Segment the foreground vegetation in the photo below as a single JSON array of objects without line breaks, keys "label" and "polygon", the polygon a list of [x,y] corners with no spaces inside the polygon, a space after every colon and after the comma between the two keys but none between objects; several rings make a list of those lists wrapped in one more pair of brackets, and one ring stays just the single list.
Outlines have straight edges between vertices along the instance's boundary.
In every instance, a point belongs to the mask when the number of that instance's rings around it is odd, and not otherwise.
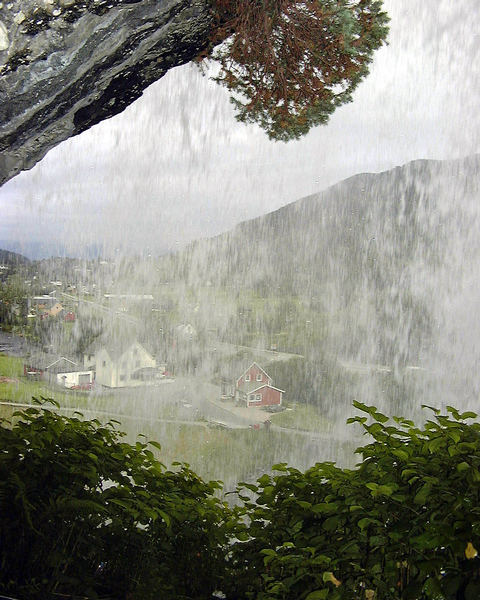
[{"label": "foreground vegetation", "polygon": [[275,475],[262,475],[255,484],[241,484],[235,493],[239,503],[233,508],[218,499],[221,482],[204,482],[186,465],[177,464],[173,470],[166,469],[153,453],[161,450],[156,442],[125,443],[114,425],[61,416],[43,405],[16,413],[13,424],[4,422],[0,430],[0,537],[0,591],[22,599],[54,597],[207,599],[220,589],[227,598],[267,600],[403,599],[474,600],[480,596],[480,563],[476,549],[480,544],[480,426],[475,413],[459,413],[450,407],[444,416],[434,409],[434,416],[422,428],[403,418],[388,419],[374,408],[357,403],[356,407],[368,415],[353,418],[374,440],[358,450],[363,460],[353,469],[340,469],[332,463],[319,463],[303,473],[282,463],[274,466]]}]

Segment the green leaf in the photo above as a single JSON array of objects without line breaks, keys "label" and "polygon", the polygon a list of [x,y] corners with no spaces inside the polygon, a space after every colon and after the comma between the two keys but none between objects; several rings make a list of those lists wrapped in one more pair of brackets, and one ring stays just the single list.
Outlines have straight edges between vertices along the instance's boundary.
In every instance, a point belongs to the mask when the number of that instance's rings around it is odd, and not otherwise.
[{"label": "green leaf", "polygon": [[328,596],[329,591],[328,589],[324,589],[322,590],[318,590],[311,592],[306,596],[305,600],[325,600]]},{"label": "green leaf", "polygon": [[392,454],[398,458],[399,458],[402,460],[407,461],[409,458],[409,453],[404,450],[398,449],[394,449],[393,451],[392,449]]},{"label": "green leaf", "polygon": [[316,504],[311,507],[312,512],[320,514],[323,513],[329,513],[334,512],[338,510],[338,504],[336,503],[318,503],[320,504]]},{"label": "green leaf", "polygon": [[460,434],[456,431],[452,429],[451,428],[448,432],[449,437],[454,440],[455,444],[459,442],[461,438]]},{"label": "green leaf", "polygon": [[374,521],[372,519],[368,517],[364,517],[357,522],[358,527],[363,530],[364,529]]},{"label": "green leaf", "polygon": [[369,540],[371,547],[379,547],[385,545],[388,541],[386,537],[379,535],[375,535],[377,536],[370,536]]},{"label": "green leaf", "polygon": [[394,485],[380,485],[377,490],[377,493],[382,495],[391,496],[395,490],[396,487],[399,487]]},{"label": "green leaf", "polygon": [[114,498],[110,498],[109,501],[110,504],[114,504],[119,506],[128,510],[132,510],[132,503],[130,502]]},{"label": "green leaf", "polygon": [[339,516],[333,516],[328,518],[324,521],[324,522],[322,526],[324,530],[329,531],[331,531],[336,530],[341,521],[341,517]]},{"label": "green leaf", "polygon": [[361,417],[357,416],[355,417],[351,417],[347,419],[346,423],[349,424],[357,423],[364,424],[368,421],[367,417]]},{"label": "green leaf", "polygon": [[155,441],[150,440],[149,442],[148,440],[148,444],[160,450],[162,449],[161,444]]},{"label": "green leaf", "polygon": [[428,482],[427,484],[423,485],[417,493],[414,498],[414,503],[417,504],[421,505],[425,503],[427,499],[431,492],[431,486]]},{"label": "green leaf", "polygon": [[442,436],[439,437],[434,439],[428,442],[427,444],[429,452],[432,454],[436,453],[440,448],[446,444],[446,439]]},{"label": "green leaf", "polygon": [[168,528],[170,528],[171,524],[171,518],[168,514],[161,510],[158,510],[158,514],[161,516],[167,527]]},{"label": "green leaf", "polygon": [[428,409],[432,411],[437,415],[440,414],[440,410],[438,408],[432,407],[428,405],[422,403],[421,408],[426,409]]},{"label": "green leaf", "polygon": [[459,415],[459,419],[462,420],[470,419],[474,419],[478,418],[478,415],[476,413],[469,411],[468,411]]},{"label": "green leaf", "polygon": [[383,414],[378,412],[373,412],[375,413],[371,413],[373,418],[377,421],[381,423],[384,423],[388,421],[389,419],[389,417],[388,417]]},{"label": "green leaf", "polygon": [[264,487],[271,483],[271,479],[269,475],[265,474],[256,480],[261,487]]},{"label": "green leaf", "polygon": [[353,406],[358,409],[371,415],[372,416],[376,411],[376,407],[372,406],[368,406],[361,402],[353,400]]}]

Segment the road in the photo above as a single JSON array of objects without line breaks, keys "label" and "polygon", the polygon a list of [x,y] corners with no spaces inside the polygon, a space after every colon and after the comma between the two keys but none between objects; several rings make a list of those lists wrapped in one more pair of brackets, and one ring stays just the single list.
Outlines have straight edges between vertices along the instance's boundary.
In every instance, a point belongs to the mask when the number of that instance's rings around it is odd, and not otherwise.
[{"label": "road", "polygon": [[182,419],[194,421],[192,420],[203,418],[210,422],[219,424],[231,428],[245,428],[258,421],[257,415],[253,413],[249,416],[232,412],[215,400],[220,397],[220,387],[211,383],[208,378],[197,377],[177,377],[171,384],[136,388],[125,388],[115,391],[116,402],[123,400],[125,406],[134,404],[136,412],[146,415],[151,415],[154,419],[157,412],[167,405],[174,405],[178,413],[182,415]]},{"label": "road", "polygon": [[[215,347],[209,349],[215,351],[221,351],[227,354],[236,352],[240,350],[248,351],[256,356],[260,360],[263,358],[270,362],[279,361],[283,362],[295,358],[304,358],[304,356],[299,354],[290,353],[232,344],[230,343],[218,342]],[[381,373],[390,373],[394,369],[387,365],[364,363],[340,358],[333,355],[330,357],[335,360],[345,371],[362,374]],[[414,365],[408,365],[403,369],[406,371],[428,371],[425,368]]]},{"label": "road", "polygon": [[138,325],[142,322],[137,318],[125,313],[109,307],[107,307],[97,302],[68,294],[64,292],[60,293],[65,297],[79,304],[84,304],[102,312],[107,313],[111,316],[121,319],[131,324]]},{"label": "road", "polygon": [[25,355],[28,349],[28,345],[24,338],[17,335],[5,332],[0,329],[0,353],[4,353],[12,356],[21,357]]},{"label": "road", "polygon": [[[129,415],[124,413],[117,413],[109,411],[96,409],[69,407],[62,406],[54,408],[55,412],[66,413],[95,417],[96,418],[105,417],[105,421],[115,419],[121,422],[128,421],[134,421],[143,422],[146,420],[144,416]],[[160,418],[154,418],[153,422],[171,423],[185,425],[203,427],[208,427],[208,423],[188,420]],[[0,406],[9,406],[17,408],[39,408],[39,404],[25,403],[20,403],[5,401],[0,401]],[[52,409],[47,404],[46,409]]]},{"label": "road", "polygon": [[304,356],[299,354],[288,353],[258,348],[239,345],[223,342],[217,342],[213,348],[210,348],[210,351],[221,351],[228,355],[243,350],[248,351],[256,356],[260,361],[263,357],[270,362],[279,361],[286,361],[295,358],[304,358]]}]

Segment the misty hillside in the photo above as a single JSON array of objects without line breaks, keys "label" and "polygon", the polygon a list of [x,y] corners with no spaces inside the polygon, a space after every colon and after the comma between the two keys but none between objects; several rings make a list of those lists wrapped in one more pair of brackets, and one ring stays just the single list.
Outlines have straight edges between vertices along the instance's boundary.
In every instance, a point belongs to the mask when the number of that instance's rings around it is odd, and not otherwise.
[{"label": "misty hillside", "polygon": [[[248,286],[274,284],[285,289],[289,286],[298,291],[300,287],[307,287],[311,292],[319,291],[330,277],[340,278],[347,296],[361,271],[377,260],[378,256],[385,253],[398,264],[414,260],[421,251],[424,259],[435,262],[441,258],[440,238],[448,217],[461,211],[470,212],[469,202],[478,192],[478,168],[480,164],[480,154],[461,161],[435,161],[419,160],[383,173],[357,175],[339,183],[318,194],[301,199],[264,216],[240,224],[231,232],[192,244],[184,253],[182,262],[189,264],[188,276],[193,280],[207,277]],[[253,264],[261,271],[252,269]]]},{"label": "misty hillside", "polygon": [[455,356],[463,377],[469,377],[475,371],[476,341],[480,328],[468,311],[480,304],[480,293],[472,283],[478,280],[480,259],[479,230],[479,179],[480,155],[452,161],[419,160],[383,173],[356,175],[320,193],[297,201],[269,214],[241,224],[230,232],[211,239],[198,241],[172,259],[178,278],[195,290],[206,284],[229,291],[238,303],[251,290],[260,296],[297,297],[320,317],[324,344],[331,354],[349,360],[385,365],[395,370],[409,366],[418,369],[442,369]]},{"label": "misty hillside", "polygon": [[29,259],[22,255],[8,250],[0,249],[0,264],[6,266],[14,266],[22,264],[24,265],[30,263]]}]

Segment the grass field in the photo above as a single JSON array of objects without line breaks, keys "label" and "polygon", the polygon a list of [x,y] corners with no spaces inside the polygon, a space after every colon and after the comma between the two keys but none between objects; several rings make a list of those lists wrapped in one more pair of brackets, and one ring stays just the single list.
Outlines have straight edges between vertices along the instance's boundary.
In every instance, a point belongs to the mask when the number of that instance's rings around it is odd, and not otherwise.
[{"label": "grass field", "polygon": [[292,429],[296,429],[304,431],[319,432],[327,432],[331,427],[331,423],[324,417],[320,414],[316,408],[310,405],[302,404],[296,404],[281,413],[273,414],[271,418],[272,423],[278,426]]},{"label": "grass field", "polygon": [[348,457],[353,457],[353,446],[348,442],[333,440],[328,444],[323,441],[314,439],[307,435],[296,435],[286,431],[273,431],[245,429],[231,429],[219,430],[207,426],[179,425],[168,423],[158,423],[139,422],[130,424],[124,423],[120,427],[128,432],[128,441],[133,441],[138,433],[142,433],[161,444],[161,451],[156,454],[160,461],[169,466],[176,461],[189,463],[192,469],[205,479],[219,479],[223,481],[227,492],[233,490],[239,481],[253,481],[262,474],[271,470],[272,465],[284,462],[301,469],[307,468],[318,461],[335,460],[344,463],[348,461]]},{"label": "grass field", "polygon": [[[70,391],[65,391],[50,385],[44,381],[32,381],[23,376],[23,359],[21,358],[0,354],[0,401],[5,401],[23,403],[30,403],[32,398],[51,398],[63,406],[74,407],[88,406],[89,402],[89,394],[84,392]],[[5,378],[10,381],[1,380],[1,378]]]},{"label": "grass field", "polygon": [[10,356],[0,353],[0,376],[13,377],[18,377],[23,375],[23,360],[24,359]]}]

